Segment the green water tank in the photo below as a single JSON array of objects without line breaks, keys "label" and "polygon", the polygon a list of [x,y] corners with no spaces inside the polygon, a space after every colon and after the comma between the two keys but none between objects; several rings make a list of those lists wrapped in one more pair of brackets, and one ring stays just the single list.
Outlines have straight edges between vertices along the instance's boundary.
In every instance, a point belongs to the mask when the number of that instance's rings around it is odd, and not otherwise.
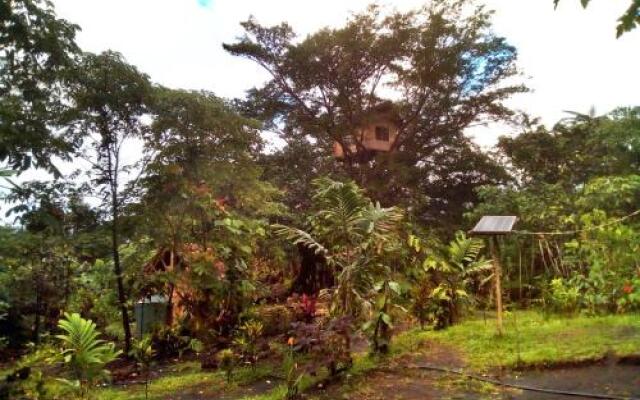
[{"label": "green water tank", "polygon": [[162,295],[151,295],[140,300],[135,304],[134,313],[136,324],[136,334],[139,338],[146,334],[150,333],[158,327],[162,326],[166,323],[167,309],[168,302],[166,297]]}]

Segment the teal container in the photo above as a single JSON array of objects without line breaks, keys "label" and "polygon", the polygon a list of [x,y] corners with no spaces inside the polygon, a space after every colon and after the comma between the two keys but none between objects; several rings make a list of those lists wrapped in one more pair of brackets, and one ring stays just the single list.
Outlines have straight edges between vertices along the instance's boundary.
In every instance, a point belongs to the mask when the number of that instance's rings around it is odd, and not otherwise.
[{"label": "teal container", "polygon": [[134,313],[136,324],[136,335],[139,339],[146,334],[151,333],[157,328],[165,325],[167,313],[167,298],[161,295],[152,295],[154,296],[147,297],[137,302],[134,307]]}]

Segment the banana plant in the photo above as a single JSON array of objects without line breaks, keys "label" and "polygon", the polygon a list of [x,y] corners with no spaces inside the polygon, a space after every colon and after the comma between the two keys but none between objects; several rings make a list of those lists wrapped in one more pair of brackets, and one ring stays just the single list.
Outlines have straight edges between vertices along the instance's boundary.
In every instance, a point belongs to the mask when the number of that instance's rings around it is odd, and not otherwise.
[{"label": "banana plant", "polygon": [[356,317],[365,310],[370,309],[369,295],[376,282],[383,278],[390,269],[383,262],[384,255],[389,253],[399,246],[398,232],[404,213],[396,207],[385,208],[367,198],[362,190],[353,181],[341,182],[326,178],[321,178],[314,181],[316,189],[313,198],[316,212],[307,219],[308,230],[281,225],[274,225],[276,234],[297,245],[302,245],[311,249],[317,254],[324,256],[327,262],[333,269],[336,279],[336,285],[330,292],[333,304],[332,311],[339,316],[349,315]]},{"label": "banana plant", "polygon": [[394,327],[391,314],[392,308],[397,308],[404,312],[408,311],[395,301],[402,293],[401,284],[391,280],[385,280],[375,285],[374,290],[376,294],[374,303],[375,307],[372,318],[363,325],[363,331],[369,334],[371,345],[371,349],[373,353],[381,353],[385,354],[389,352],[392,333]]}]

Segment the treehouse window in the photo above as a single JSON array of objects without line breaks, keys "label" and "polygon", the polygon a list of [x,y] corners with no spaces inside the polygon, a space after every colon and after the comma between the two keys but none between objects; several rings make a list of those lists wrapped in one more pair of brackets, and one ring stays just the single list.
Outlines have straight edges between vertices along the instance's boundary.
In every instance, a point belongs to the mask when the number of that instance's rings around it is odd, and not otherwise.
[{"label": "treehouse window", "polygon": [[375,129],[375,136],[376,140],[388,142],[389,140],[389,128],[385,126],[376,126]]}]

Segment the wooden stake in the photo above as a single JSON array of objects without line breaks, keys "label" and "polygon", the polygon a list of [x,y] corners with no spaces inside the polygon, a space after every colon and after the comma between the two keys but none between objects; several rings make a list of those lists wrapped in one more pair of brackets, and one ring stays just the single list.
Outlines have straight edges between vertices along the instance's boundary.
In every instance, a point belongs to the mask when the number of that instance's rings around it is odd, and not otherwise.
[{"label": "wooden stake", "polygon": [[489,239],[490,245],[490,250],[493,261],[494,267],[495,294],[496,298],[497,324],[498,335],[502,335],[503,329],[502,301],[501,278],[501,274],[502,270],[499,257],[497,250],[497,239],[494,235]]}]

